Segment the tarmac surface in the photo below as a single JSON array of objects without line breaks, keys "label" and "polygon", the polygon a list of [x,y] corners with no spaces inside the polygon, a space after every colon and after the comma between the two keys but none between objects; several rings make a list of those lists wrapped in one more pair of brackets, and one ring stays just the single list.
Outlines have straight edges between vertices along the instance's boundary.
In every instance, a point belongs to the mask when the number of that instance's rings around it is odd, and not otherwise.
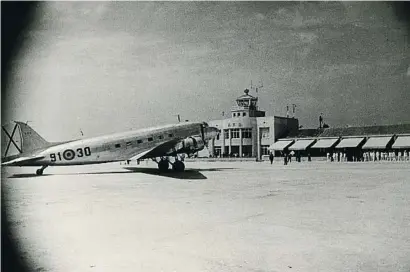
[{"label": "tarmac surface", "polygon": [[410,272],[410,162],[358,163],[332,163],[320,162],[283,164],[262,162],[189,162],[185,173],[160,174],[152,163],[143,163],[131,172],[118,163],[90,166],[46,168],[44,176],[34,176],[35,168],[3,168],[3,189],[7,194],[5,205],[11,215],[10,220],[23,256],[29,260],[36,271],[257,271],[403,271]]}]

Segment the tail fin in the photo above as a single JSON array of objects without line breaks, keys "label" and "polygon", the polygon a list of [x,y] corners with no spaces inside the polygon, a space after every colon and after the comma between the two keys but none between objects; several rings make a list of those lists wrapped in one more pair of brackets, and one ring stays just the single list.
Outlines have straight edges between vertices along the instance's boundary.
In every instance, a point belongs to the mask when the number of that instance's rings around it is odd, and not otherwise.
[{"label": "tail fin", "polygon": [[24,153],[50,146],[50,143],[48,142],[35,131],[35,130],[25,123],[16,121],[17,124],[19,125],[21,138],[22,141],[21,148],[22,153]]}]

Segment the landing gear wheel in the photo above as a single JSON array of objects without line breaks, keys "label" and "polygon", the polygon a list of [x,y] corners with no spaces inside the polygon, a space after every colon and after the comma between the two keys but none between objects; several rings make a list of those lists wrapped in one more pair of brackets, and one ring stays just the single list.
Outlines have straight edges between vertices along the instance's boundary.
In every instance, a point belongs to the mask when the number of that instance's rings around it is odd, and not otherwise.
[{"label": "landing gear wheel", "polygon": [[178,160],[174,162],[173,166],[173,170],[177,172],[183,172],[185,168],[185,166],[183,162]]},{"label": "landing gear wheel", "polygon": [[169,161],[167,160],[160,160],[158,163],[158,167],[160,171],[167,171],[169,168]]},{"label": "landing gear wheel", "polygon": [[45,165],[43,166],[39,169],[36,170],[36,174],[38,175],[42,175],[44,170],[44,169],[48,167],[48,165]]}]

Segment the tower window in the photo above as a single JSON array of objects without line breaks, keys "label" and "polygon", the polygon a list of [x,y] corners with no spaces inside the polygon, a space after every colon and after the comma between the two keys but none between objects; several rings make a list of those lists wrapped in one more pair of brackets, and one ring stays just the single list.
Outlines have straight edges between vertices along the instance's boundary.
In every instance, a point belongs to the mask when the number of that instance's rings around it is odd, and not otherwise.
[{"label": "tower window", "polygon": [[236,117],[236,113],[233,113],[233,117]]},{"label": "tower window", "polygon": [[266,128],[260,128],[260,133],[262,136],[262,138],[269,138],[270,136],[269,127],[264,127]]},{"label": "tower window", "polygon": [[232,129],[231,132],[231,137],[234,138],[239,138],[239,129]]},{"label": "tower window", "polygon": [[250,128],[246,128],[242,129],[242,138],[252,138],[252,129]]},{"label": "tower window", "polygon": [[246,116],[246,112],[243,112],[243,116]]}]

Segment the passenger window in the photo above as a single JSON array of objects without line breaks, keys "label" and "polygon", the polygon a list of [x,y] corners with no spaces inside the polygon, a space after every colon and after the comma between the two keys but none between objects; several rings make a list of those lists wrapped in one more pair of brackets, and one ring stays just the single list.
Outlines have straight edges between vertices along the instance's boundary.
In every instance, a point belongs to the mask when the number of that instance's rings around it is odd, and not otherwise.
[{"label": "passenger window", "polygon": [[121,146],[121,144],[115,144],[115,148],[120,148]]},{"label": "passenger window", "polygon": [[171,137],[169,138],[173,137],[173,134],[168,134],[168,137]]},{"label": "passenger window", "polygon": [[151,137],[147,139],[149,140],[147,141],[153,141],[153,138]]},{"label": "passenger window", "polygon": [[137,140],[137,144],[139,144],[143,142],[142,140]]},{"label": "passenger window", "polygon": [[163,136],[161,135],[158,136],[159,139],[163,139]]}]

